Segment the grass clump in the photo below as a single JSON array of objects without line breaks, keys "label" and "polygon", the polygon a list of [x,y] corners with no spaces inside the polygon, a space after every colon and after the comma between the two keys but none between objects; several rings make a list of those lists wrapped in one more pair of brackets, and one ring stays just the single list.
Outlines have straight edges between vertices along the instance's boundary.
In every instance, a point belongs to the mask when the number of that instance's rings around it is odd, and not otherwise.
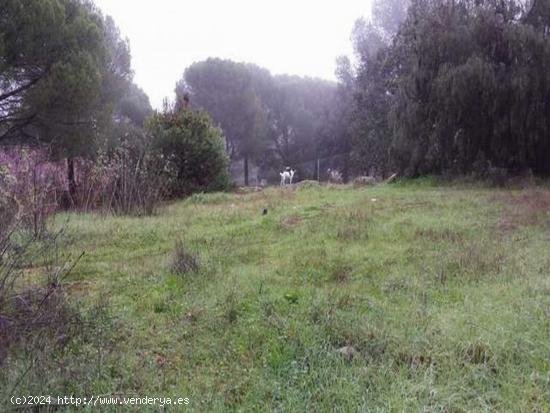
[{"label": "grass clump", "polygon": [[195,273],[199,270],[200,266],[199,258],[188,250],[183,241],[180,239],[176,241],[174,250],[171,268],[173,272],[178,275],[183,276]]}]

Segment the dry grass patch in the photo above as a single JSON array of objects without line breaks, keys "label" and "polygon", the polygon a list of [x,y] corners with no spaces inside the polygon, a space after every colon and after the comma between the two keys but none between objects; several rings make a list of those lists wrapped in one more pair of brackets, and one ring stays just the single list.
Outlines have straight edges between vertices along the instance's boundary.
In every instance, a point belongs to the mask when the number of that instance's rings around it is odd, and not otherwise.
[{"label": "dry grass patch", "polygon": [[510,192],[498,194],[492,198],[503,205],[503,211],[498,225],[498,229],[504,232],[512,231],[522,226],[541,225],[547,227],[550,223],[550,190],[542,189],[529,189],[515,194]]},{"label": "dry grass patch", "polygon": [[302,222],[303,222],[304,218],[299,216],[293,215],[291,216],[285,217],[282,222],[283,226],[287,228],[292,228],[298,225]]}]

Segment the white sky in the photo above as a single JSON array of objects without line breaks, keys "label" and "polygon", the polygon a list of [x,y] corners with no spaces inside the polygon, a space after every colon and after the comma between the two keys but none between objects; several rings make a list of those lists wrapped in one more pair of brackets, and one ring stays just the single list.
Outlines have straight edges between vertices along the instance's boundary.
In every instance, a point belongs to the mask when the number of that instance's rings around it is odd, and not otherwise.
[{"label": "white sky", "polygon": [[359,17],[370,15],[370,0],[155,0],[94,0],[98,7],[114,18],[123,35],[130,40],[136,82],[149,96],[154,107],[159,108],[164,97],[173,98],[175,83],[181,78],[186,67],[195,62],[211,57],[218,57],[255,63],[270,70],[274,74],[286,73],[330,79],[334,79],[335,61],[336,57],[343,54],[351,54],[350,36],[354,21]]}]

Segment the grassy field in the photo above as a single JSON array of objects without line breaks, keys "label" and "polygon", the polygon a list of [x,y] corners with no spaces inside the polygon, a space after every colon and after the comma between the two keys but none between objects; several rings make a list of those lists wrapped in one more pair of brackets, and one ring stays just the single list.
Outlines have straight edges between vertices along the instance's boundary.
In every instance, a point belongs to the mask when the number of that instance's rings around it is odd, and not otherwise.
[{"label": "grassy field", "polygon": [[[71,358],[86,355],[92,372],[85,380],[57,381],[54,371],[47,386],[61,394],[99,394],[123,392],[146,396],[189,397],[189,406],[167,411],[387,412],[484,412],[550,412],[550,254],[550,193],[546,190],[503,191],[466,187],[438,187],[429,180],[367,188],[335,187],[271,188],[259,193],[197,195],[164,208],[157,217],[143,218],[66,215],[57,217],[58,225],[67,225],[72,254],[87,251],[65,284],[85,315],[104,318],[99,350],[76,348],[65,357],[69,371]],[[172,268],[178,239],[195,258],[199,269],[178,275]]]}]

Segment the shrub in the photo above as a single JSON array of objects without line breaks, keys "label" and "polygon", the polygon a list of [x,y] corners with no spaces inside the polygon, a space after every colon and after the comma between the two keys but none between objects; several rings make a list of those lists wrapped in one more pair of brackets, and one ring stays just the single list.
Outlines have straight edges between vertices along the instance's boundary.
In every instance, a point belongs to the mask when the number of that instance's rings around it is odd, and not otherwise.
[{"label": "shrub", "polygon": [[189,251],[185,246],[182,240],[178,240],[175,247],[172,265],[172,270],[175,274],[182,275],[186,275],[198,271],[199,267],[199,262],[198,258]]},{"label": "shrub", "polygon": [[186,195],[200,191],[206,192],[224,190],[229,187],[228,158],[225,150],[223,137],[220,129],[213,126],[211,120],[205,113],[184,109],[179,112],[167,112],[155,114],[147,124],[147,130],[152,140],[153,152],[164,161],[161,173],[167,178],[168,194],[172,197]]},{"label": "shrub", "polygon": [[[67,260],[63,261],[59,252],[59,234],[51,236],[38,238],[34,235],[19,231],[20,223],[16,221],[12,223],[9,229],[0,233],[0,366],[13,348],[24,348],[26,352],[34,353],[48,347],[63,346],[71,334],[73,324],[78,321],[78,317],[67,301],[61,282],[75,265]],[[28,274],[31,270],[39,282],[20,283],[20,278]],[[38,269],[28,269],[31,264],[35,266],[39,263]]]},{"label": "shrub", "polygon": [[33,149],[21,147],[1,150],[0,153],[0,221],[5,227],[16,218],[19,218],[25,229],[29,230],[36,236],[42,234],[46,228],[46,222],[54,213],[58,206],[60,195],[64,190],[64,177],[59,165],[48,161],[48,155],[46,149]]},{"label": "shrub", "polygon": [[80,198],[78,203],[85,210],[101,209],[109,213],[128,215],[150,215],[155,213],[166,192],[166,177],[159,173],[159,161],[146,147],[138,153],[133,153],[130,149],[129,144],[126,143],[114,150],[110,155],[100,154],[94,162],[87,165],[79,194]]},{"label": "shrub", "polygon": [[369,176],[358,176],[360,177],[356,177],[353,181],[353,186],[355,187],[359,187],[376,185],[377,183],[376,178]]},{"label": "shrub", "polygon": [[310,180],[305,180],[297,183],[296,186],[301,189],[305,189],[316,188],[320,187],[320,185],[318,181]]},{"label": "shrub", "polygon": [[25,394],[56,393],[68,388],[89,389],[93,380],[100,376],[104,357],[114,351],[115,336],[120,329],[120,325],[115,329],[107,310],[107,303],[103,296],[98,304],[89,309],[68,292],[67,286],[64,282],[78,260],[71,259],[64,252],[67,240],[63,236],[64,232],[35,237],[27,231],[19,231],[20,222],[15,219],[9,232],[0,231],[0,405],[6,405],[13,394]]}]

